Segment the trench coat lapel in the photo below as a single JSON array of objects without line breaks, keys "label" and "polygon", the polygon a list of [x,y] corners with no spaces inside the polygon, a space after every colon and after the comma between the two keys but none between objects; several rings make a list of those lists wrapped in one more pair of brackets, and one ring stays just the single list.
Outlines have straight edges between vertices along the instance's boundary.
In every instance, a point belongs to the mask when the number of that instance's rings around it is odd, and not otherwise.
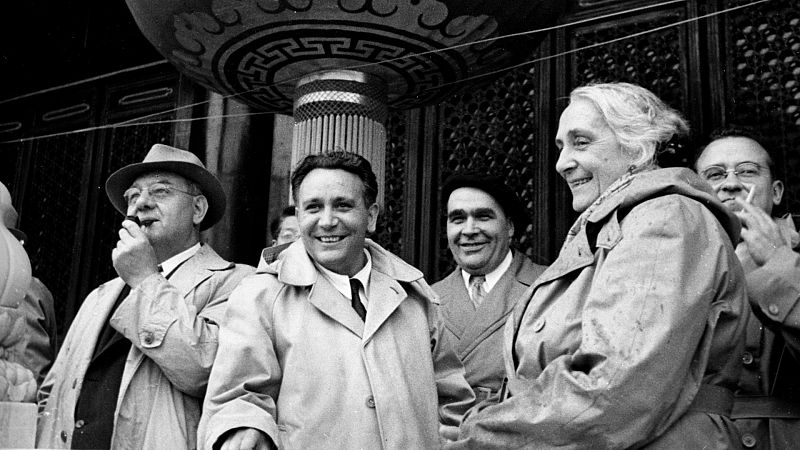
[{"label": "trench coat lapel", "polygon": [[323,276],[318,276],[316,282],[311,288],[309,295],[309,302],[315,307],[323,313],[341,324],[357,336],[362,337],[364,330],[364,324],[360,318],[350,305],[348,300]]},{"label": "trench coat lapel", "polygon": [[[91,329],[87,334],[87,338],[91,338],[91,342],[96,346],[99,342],[100,334],[105,324],[109,319],[114,305],[117,299],[125,285],[124,281],[119,277],[102,285],[98,289],[98,303],[97,307],[93,312],[93,319],[91,323]],[[95,352],[93,346],[91,361],[93,361],[100,356],[105,351],[121,338],[115,333],[104,347]]]},{"label": "trench coat lapel", "polygon": [[589,244],[585,228],[583,226],[580,231],[570,240],[564,244],[558,257],[542,274],[535,282],[533,286],[535,288],[541,285],[562,277],[569,273],[576,271],[594,263],[594,254]]},{"label": "trench coat lapel", "polygon": [[368,342],[381,326],[390,316],[407,296],[406,292],[397,281],[386,275],[380,272],[373,270],[370,277],[370,281],[369,304],[367,309],[366,324],[365,332],[363,337],[364,343]]},{"label": "trench coat lapel", "polygon": [[173,274],[170,276],[169,281],[180,293],[185,298],[192,292],[202,283],[212,276],[215,271],[226,270],[234,264],[224,260],[212,249],[207,245],[202,245],[200,249],[191,257],[175,269]]}]

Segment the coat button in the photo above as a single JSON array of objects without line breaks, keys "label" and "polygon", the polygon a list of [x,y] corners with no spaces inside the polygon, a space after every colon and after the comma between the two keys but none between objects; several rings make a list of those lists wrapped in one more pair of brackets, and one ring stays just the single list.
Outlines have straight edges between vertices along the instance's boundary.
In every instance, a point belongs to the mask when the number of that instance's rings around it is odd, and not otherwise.
[{"label": "coat button", "polygon": [[751,448],[755,447],[756,443],[756,438],[751,434],[749,433],[745,433],[747,434],[742,435],[742,442],[743,446],[747,448]]},{"label": "coat button", "polygon": [[742,357],[742,361],[744,365],[749,365],[753,363],[754,359],[753,355],[749,352],[745,352]]},{"label": "coat button", "polygon": [[546,324],[546,320],[544,318],[540,318],[535,321],[535,322],[533,326],[534,332],[538,332],[542,330]]},{"label": "coat button", "polygon": [[366,402],[366,406],[369,408],[375,408],[375,401],[373,396],[371,395],[367,397]]},{"label": "coat button", "polygon": [[62,430],[60,434],[60,439],[61,437],[62,442],[66,443],[68,437],[67,432]]},{"label": "coat button", "polygon": [[75,422],[75,428],[78,429],[82,428],[85,424],[84,420],[79,420]]},{"label": "coat button", "polygon": [[152,344],[154,340],[152,333],[147,333],[144,337],[143,343],[148,345]]},{"label": "coat button", "polygon": [[779,308],[778,306],[774,304],[770,304],[768,307],[768,312],[773,315],[777,315],[779,312]]}]

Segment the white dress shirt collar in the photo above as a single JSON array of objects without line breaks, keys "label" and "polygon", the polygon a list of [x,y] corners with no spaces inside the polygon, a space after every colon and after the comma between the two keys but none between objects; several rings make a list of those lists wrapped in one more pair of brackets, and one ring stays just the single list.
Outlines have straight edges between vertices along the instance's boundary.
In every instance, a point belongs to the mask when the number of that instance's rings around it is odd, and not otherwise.
[{"label": "white dress shirt collar", "polygon": [[[351,299],[350,277],[346,275],[335,273],[314,262],[315,265],[322,275],[347,299]],[[352,277],[358,279],[362,284],[364,291],[364,295],[359,295],[362,301],[366,306],[369,293],[369,279],[372,267],[372,263],[370,254],[365,248],[364,250],[367,260],[364,267]]]},{"label": "white dress shirt collar", "polygon": [[202,244],[198,243],[180,253],[173,256],[167,259],[167,260],[160,264],[161,268],[161,271],[164,276],[169,276],[174,269],[179,265],[194,255],[200,248]]},{"label": "white dress shirt collar", "polygon": [[[489,293],[494,286],[508,269],[511,265],[513,258],[511,250],[510,249],[502,262],[492,271],[486,274],[485,275],[485,281],[483,284],[483,288],[487,294]],[[469,283],[471,274],[461,269],[461,273],[468,293],[470,289]]]}]

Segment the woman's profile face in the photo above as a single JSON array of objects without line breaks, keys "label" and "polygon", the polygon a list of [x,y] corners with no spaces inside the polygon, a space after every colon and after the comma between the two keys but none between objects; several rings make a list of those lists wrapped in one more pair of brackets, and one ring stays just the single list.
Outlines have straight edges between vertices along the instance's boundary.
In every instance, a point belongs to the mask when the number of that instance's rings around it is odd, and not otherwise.
[{"label": "woman's profile face", "polygon": [[583,212],[615,181],[626,173],[634,160],[622,148],[616,136],[593,103],[588,100],[578,98],[571,102],[561,115],[555,142],[560,151],[556,169],[567,182],[573,196],[572,207],[576,212]]}]

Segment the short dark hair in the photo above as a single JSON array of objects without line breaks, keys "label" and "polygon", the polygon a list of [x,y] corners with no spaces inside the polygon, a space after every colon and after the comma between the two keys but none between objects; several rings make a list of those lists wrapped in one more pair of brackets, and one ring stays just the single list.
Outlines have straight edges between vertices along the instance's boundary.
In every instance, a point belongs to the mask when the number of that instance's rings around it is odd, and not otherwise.
[{"label": "short dark hair", "polygon": [[725,138],[734,137],[747,138],[756,142],[763,147],[767,155],[767,164],[773,180],[782,180],[782,175],[779,171],[776,162],[776,155],[770,144],[766,143],[766,138],[754,128],[745,126],[731,125],[714,129],[708,136],[704,145],[700,146],[695,152],[692,164],[692,167],[697,168],[697,162],[708,145],[713,142]]},{"label": "short dark hair", "polygon": [[273,239],[277,239],[280,227],[284,219],[295,215],[295,208],[292,204],[283,208],[280,214],[276,217],[270,222],[270,229],[271,235]]},{"label": "short dark hair", "polygon": [[376,177],[368,160],[357,154],[345,151],[333,151],[317,154],[307,155],[296,167],[291,177],[292,194],[296,203],[298,203],[297,195],[301,184],[305,177],[314,169],[340,169],[351,173],[359,177],[363,184],[364,188],[364,197],[365,205],[368,207],[376,202],[378,186]]},{"label": "short dark hair", "polygon": [[502,177],[478,173],[456,173],[446,179],[442,188],[442,202],[446,207],[450,194],[458,188],[468,187],[484,191],[494,199],[501,207],[504,213],[514,225],[516,238],[523,234],[530,223],[530,219],[523,204],[516,193],[505,183]]}]

